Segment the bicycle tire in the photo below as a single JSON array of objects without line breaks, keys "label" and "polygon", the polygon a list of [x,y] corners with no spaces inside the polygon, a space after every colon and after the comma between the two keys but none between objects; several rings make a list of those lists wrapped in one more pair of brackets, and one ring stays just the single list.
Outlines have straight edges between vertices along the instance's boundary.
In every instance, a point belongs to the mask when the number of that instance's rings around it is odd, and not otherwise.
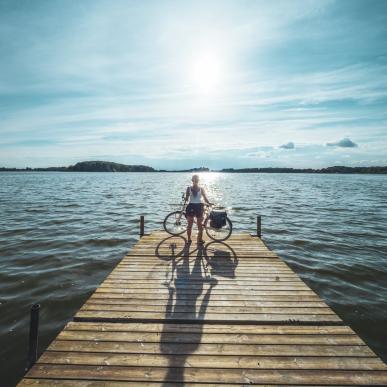
[{"label": "bicycle tire", "polygon": [[[175,218],[181,214],[181,211],[175,211],[170,213],[165,217],[165,218],[163,222],[163,227],[166,232],[171,235],[177,236],[182,234],[187,231],[187,227],[183,225],[182,227],[183,229],[177,232],[175,232],[168,227],[168,219],[174,217],[176,217]],[[186,222],[186,216],[184,211],[182,217],[183,218],[185,219]],[[170,223],[173,224],[173,222]]]},{"label": "bicycle tire", "polygon": [[[229,227],[229,231],[228,234],[220,238],[217,238],[210,234],[210,229],[212,228],[205,226],[207,236],[214,241],[221,242],[226,240],[231,236],[232,232],[232,228],[233,228],[231,220],[227,217],[226,218],[226,223],[227,223]],[[207,221],[206,222],[207,224]]]}]

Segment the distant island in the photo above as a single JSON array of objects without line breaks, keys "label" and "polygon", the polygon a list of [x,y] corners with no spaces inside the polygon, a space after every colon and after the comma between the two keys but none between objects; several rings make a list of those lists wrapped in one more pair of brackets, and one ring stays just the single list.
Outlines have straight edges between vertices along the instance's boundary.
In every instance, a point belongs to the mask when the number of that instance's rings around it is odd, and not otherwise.
[{"label": "distant island", "polygon": [[113,162],[103,161],[85,161],[83,162],[79,162],[74,165],[67,167],[59,167],[37,168],[28,168],[23,169],[11,168],[0,168],[0,171],[36,171],[77,172],[157,172],[154,168],[148,166],[140,165],[127,165]]},{"label": "distant island", "polygon": [[127,165],[113,162],[99,161],[86,161],[84,162],[79,162],[73,166],[69,166],[68,169],[69,172],[155,172],[155,169],[151,167],[142,165]]},{"label": "distant island", "polygon": [[71,166],[65,167],[30,168],[12,168],[0,167],[0,172],[10,172],[14,171],[29,172],[39,172],[43,171],[52,172],[213,172],[236,173],[309,173],[332,174],[387,174],[387,166],[355,167],[339,166],[335,166],[319,169],[280,168],[276,167],[268,168],[243,168],[237,169],[231,168],[227,168],[219,170],[211,170],[206,167],[201,167],[179,170],[157,170],[152,167],[141,165],[127,165],[113,162],[103,161],[83,161]]}]

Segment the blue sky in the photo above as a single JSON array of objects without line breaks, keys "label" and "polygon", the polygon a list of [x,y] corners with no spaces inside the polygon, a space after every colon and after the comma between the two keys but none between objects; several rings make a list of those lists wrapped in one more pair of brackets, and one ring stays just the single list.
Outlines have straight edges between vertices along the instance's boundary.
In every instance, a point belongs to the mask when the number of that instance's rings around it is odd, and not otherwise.
[{"label": "blue sky", "polygon": [[204,165],[212,168],[284,166],[293,167],[323,167],[333,165],[387,165],[387,1],[342,0],[338,1],[125,1],[54,1],[0,0],[0,166],[32,167],[66,165],[85,160],[107,160],[133,164],[145,164],[160,168],[183,168]]}]

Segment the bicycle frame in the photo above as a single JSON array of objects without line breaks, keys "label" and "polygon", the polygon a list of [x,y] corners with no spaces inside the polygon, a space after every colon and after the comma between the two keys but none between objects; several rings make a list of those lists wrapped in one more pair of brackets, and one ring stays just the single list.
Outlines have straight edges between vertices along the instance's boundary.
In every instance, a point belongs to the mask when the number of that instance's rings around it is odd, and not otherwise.
[{"label": "bicycle frame", "polygon": [[177,220],[179,223],[180,221],[182,216],[185,212],[185,210],[187,206],[187,201],[185,199],[185,195],[183,192],[182,199],[182,208],[181,206],[180,214]]}]

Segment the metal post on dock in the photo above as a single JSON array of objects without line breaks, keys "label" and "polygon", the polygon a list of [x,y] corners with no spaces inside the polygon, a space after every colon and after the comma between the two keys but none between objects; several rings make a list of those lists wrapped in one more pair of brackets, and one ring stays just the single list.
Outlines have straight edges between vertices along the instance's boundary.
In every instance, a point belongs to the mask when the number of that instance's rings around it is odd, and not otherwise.
[{"label": "metal post on dock", "polygon": [[38,355],[38,338],[39,322],[39,318],[40,304],[35,304],[31,306],[30,315],[30,321],[29,340],[28,357],[26,371],[27,371],[36,363]]},{"label": "metal post on dock", "polygon": [[140,237],[144,236],[145,232],[144,234],[145,224],[145,220],[143,215],[141,215],[140,218]]},{"label": "metal post on dock", "polygon": [[261,215],[257,215],[256,225],[257,229],[257,237],[261,238]]}]

